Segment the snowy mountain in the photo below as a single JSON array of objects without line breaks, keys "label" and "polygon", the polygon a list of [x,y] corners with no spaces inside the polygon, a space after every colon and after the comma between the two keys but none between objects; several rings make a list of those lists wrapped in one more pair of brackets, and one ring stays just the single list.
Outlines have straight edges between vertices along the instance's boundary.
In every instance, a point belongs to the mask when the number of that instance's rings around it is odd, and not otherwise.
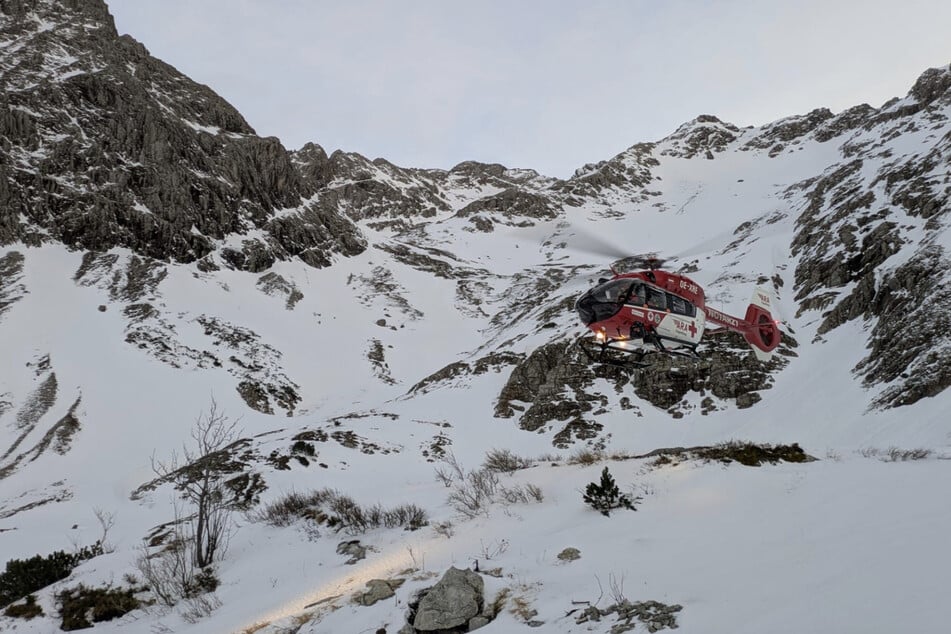
[{"label": "snowy mountain", "polygon": [[[822,108],[760,127],[739,128],[707,114],[562,180],[495,164],[463,163],[450,170],[407,168],[311,144],[289,152],[275,138],[260,138],[227,102],[155,58],[129,36],[119,36],[102,1],[0,1],[0,515],[4,562],[105,543],[26,603],[8,585],[16,566],[0,577],[0,596],[43,609],[40,617],[0,616],[0,630],[56,632],[76,587],[110,588],[144,603],[132,611],[79,608],[102,631],[247,632],[484,631],[652,631],[676,625],[685,632],[944,631],[943,591],[951,580],[951,508],[942,503],[949,467],[949,236],[951,66],[925,71],[904,98],[834,114]],[[785,342],[769,365],[758,362],[740,337],[709,334],[699,361],[665,358],[638,372],[590,365],[572,343],[581,332],[573,301],[608,269],[607,257],[587,254],[599,239],[631,254],[657,251],[704,286],[710,304],[741,314],[756,284],[775,292]],[[207,579],[168,601],[149,575],[194,536],[189,491],[201,484],[231,516]],[[456,623],[431,618],[437,583],[449,567],[476,568],[471,613]],[[636,509],[597,513],[582,497],[606,466]],[[194,432],[221,420],[217,445]]]}]

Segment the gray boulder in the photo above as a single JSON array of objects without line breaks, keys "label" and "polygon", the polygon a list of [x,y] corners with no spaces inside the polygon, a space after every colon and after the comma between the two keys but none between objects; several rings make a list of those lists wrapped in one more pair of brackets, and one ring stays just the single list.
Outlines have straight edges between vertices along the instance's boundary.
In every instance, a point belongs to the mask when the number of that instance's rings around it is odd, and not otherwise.
[{"label": "gray boulder", "polygon": [[414,628],[420,632],[430,632],[455,628],[466,624],[481,612],[483,603],[484,582],[478,574],[470,570],[460,570],[452,566],[437,583],[420,601],[413,623]]},{"label": "gray boulder", "polygon": [[359,604],[365,606],[371,606],[377,602],[394,596],[396,590],[404,583],[404,579],[392,579],[388,580],[380,579],[372,579],[366,583],[367,591],[354,595],[354,601]]},{"label": "gray boulder", "polygon": [[350,540],[339,543],[336,549],[337,554],[348,556],[349,558],[346,564],[350,565],[355,564],[366,557],[367,548],[361,545],[360,540]]}]

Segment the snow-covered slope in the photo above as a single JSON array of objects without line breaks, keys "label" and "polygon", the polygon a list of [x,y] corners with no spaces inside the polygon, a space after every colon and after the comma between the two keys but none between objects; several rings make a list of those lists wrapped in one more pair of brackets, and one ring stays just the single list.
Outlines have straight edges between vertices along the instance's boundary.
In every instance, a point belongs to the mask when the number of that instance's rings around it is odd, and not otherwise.
[{"label": "snow-covered slope", "polygon": [[[195,420],[214,407],[236,423],[240,433],[211,469],[234,496],[237,527],[215,569],[221,584],[212,594],[168,607],[158,603],[95,626],[101,631],[252,632],[400,631],[415,591],[433,585],[446,568],[480,566],[487,604],[499,608],[484,631],[611,631],[618,615],[581,618],[625,598],[681,606],[675,620],[685,632],[943,630],[942,590],[951,582],[951,508],[942,503],[950,462],[947,263],[951,68],[927,70],[904,99],[834,114],[822,109],[758,128],[742,128],[702,115],[656,143],[641,143],[562,182],[530,171],[468,162],[448,171],[405,168],[309,145],[285,157],[296,173],[286,206],[263,204],[272,194],[258,190],[258,217],[215,238],[201,261],[152,257],[136,238],[96,251],[62,237],[63,220],[22,210],[36,192],[25,178],[58,139],[45,133],[57,113],[28,111],[8,95],[7,120],[33,123],[0,128],[0,194],[4,218],[19,219],[0,249],[0,537],[6,561],[94,543],[102,533],[96,514],[115,517],[107,539],[114,551],[91,559],[37,596],[46,616],[29,620],[0,617],[0,629],[44,633],[57,628],[55,594],[77,584],[126,586],[146,553],[155,554],[176,515],[177,490],[152,469],[191,445]],[[680,254],[671,264],[702,284],[712,305],[741,313],[755,284],[773,285],[786,341],[773,363],[763,366],[734,337],[709,336],[701,362],[663,360],[635,374],[588,366],[569,344],[581,332],[571,303],[610,263],[577,248],[594,234],[632,253]],[[277,528],[262,520],[262,510],[293,492],[308,494],[328,487],[366,507],[414,504],[428,513],[428,526],[337,532],[311,515]],[[450,498],[461,484],[453,469],[476,470],[498,448],[523,457],[523,468],[500,476],[494,501],[467,515]],[[672,451],[733,441],[799,446],[816,461],[743,466]],[[309,212],[327,221],[315,237],[340,226],[358,248],[320,251],[320,261],[278,246],[294,239],[274,222]],[[24,77],[14,53],[56,39],[39,14],[18,3],[7,19],[3,80]],[[639,504],[604,517],[582,502],[582,492],[606,467]],[[227,254],[253,236],[278,255],[261,271]],[[404,580],[393,596],[368,607],[351,600],[370,579]],[[367,548],[366,558],[349,565],[337,546],[354,538]],[[88,195],[77,178],[56,195]],[[196,228],[214,203],[199,196]],[[505,494],[537,485],[540,496]],[[571,546],[581,559],[557,557]],[[131,187],[117,171],[113,185]],[[71,47],[86,40],[68,32]]]}]

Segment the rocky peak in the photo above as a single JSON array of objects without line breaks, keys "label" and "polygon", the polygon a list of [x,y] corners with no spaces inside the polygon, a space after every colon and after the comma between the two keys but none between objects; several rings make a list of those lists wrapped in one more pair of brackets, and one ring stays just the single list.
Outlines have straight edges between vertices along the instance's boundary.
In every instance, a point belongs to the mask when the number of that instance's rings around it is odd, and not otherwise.
[{"label": "rocky peak", "polygon": [[658,145],[662,146],[661,155],[685,158],[690,158],[701,155],[708,159],[713,159],[716,152],[722,152],[732,142],[736,139],[739,133],[739,128],[732,124],[724,122],[712,115],[700,115],[693,120],[682,125],[673,133],[662,140]]},{"label": "rocky peak", "polygon": [[293,161],[308,188],[315,191],[329,183],[333,176],[329,158],[324,149],[318,144],[311,142],[291,154]]},{"label": "rocky peak", "polygon": [[804,115],[791,116],[763,126],[758,134],[744,145],[744,149],[751,148],[763,149],[771,148],[770,156],[774,156],[788,144],[792,142],[797,143],[814,132],[823,124],[834,117],[833,113],[826,108],[818,108]]},{"label": "rocky peak", "polygon": [[621,192],[630,200],[634,192],[641,192],[643,198],[644,188],[655,179],[651,170],[660,163],[654,155],[655,143],[639,143],[609,160],[586,165],[578,169],[570,179],[553,185],[553,189],[566,195],[565,203],[577,207],[586,199],[610,198],[610,194],[617,194]]},{"label": "rocky peak", "polygon": [[[117,34],[114,23],[104,0],[61,0],[58,4],[73,14],[80,14],[97,22],[101,27],[111,30],[112,34]],[[56,7],[47,0],[0,0],[0,12],[17,19],[25,19],[32,13],[34,18],[43,18],[57,13]]]},{"label": "rocky peak", "polygon": [[951,102],[951,64],[943,67],[928,69],[920,76],[911,89],[909,94],[917,100],[921,105],[928,105],[937,100],[943,103]]},{"label": "rocky peak", "polygon": [[473,180],[481,180],[486,181],[492,178],[499,178],[503,177],[506,171],[506,167],[497,163],[488,164],[475,161],[466,161],[458,164],[450,169],[450,174],[463,176]]},{"label": "rocky peak", "polygon": [[476,196],[483,192],[516,188],[523,189],[525,193],[536,194],[558,182],[558,179],[542,176],[536,170],[520,168],[509,168],[497,163],[490,164],[473,161],[468,161],[458,164],[447,172],[431,169],[430,174],[434,181],[442,186],[449,186],[463,190],[469,190]]},{"label": "rocky peak", "polygon": [[943,67],[928,69],[920,76],[904,99],[894,98],[883,104],[875,117],[867,128],[879,123],[897,122],[897,126],[893,126],[893,131],[906,124],[908,117],[915,116],[924,109],[927,121],[931,123],[941,123],[947,119],[941,107],[951,102],[951,65]]},{"label": "rocky peak", "polygon": [[[216,259],[224,265],[266,267],[275,260],[299,256],[310,262],[328,262],[327,253],[362,250],[356,228],[304,203],[313,194],[313,185],[294,168],[289,155],[277,139],[258,137],[240,114],[212,90],[193,81],[149,54],[146,48],[129,36],[118,36],[111,16],[102,0],[26,0],[2,4],[0,30],[0,172],[0,243],[58,241],[73,247],[100,252],[119,245],[156,259],[190,262],[218,253],[230,236],[239,236],[230,249],[244,255]],[[240,238],[255,229],[258,237]],[[280,226],[271,231],[280,210]]]}]

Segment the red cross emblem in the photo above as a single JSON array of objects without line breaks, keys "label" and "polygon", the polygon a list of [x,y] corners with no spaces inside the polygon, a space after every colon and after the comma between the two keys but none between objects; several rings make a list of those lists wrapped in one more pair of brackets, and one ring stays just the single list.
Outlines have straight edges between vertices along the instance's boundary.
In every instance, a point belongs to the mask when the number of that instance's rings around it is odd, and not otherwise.
[{"label": "red cross emblem", "polygon": [[697,330],[696,325],[692,322],[690,322],[689,328],[690,334],[691,332],[691,337],[695,337]]}]

